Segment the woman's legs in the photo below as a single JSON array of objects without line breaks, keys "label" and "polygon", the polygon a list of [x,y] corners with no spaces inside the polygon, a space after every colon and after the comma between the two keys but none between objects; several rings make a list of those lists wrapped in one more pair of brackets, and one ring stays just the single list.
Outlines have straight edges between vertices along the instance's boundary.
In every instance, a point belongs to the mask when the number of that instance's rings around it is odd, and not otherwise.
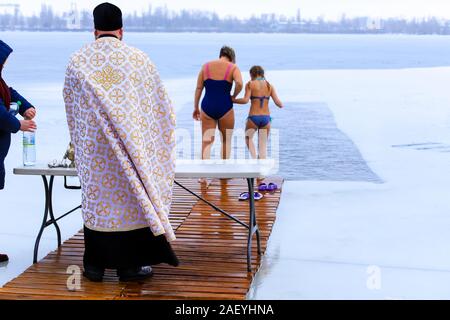
[{"label": "woman's legs", "polygon": [[201,112],[202,135],[202,159],[210,159],[212,145],[213,145],[215,138],[216,122],[217,121],[211,118],[203,112]]},{"label": "woman's legs", "polygon": [[248,118],[246,126],[245,133],[246,144],[249,150],[250,154],[253,159],[257,159],[257,155],[255,145],[253,139],[255,134],[258,129],[256,125],[249,119]]},{"label": "woman's legs", "polygon": [[[215,140],[215,132],[217,124],[215,120],[211,118],[203,112],[201,112],[202,137],[202,154],[201,156],[202,160],[206,159],[210,159],[211,155],[211,149],[213,144]],[[208,180],[202,178],[197,181],[202,184],[206,184]]]},{"label": "woman's legs", "polygon": [[259,129],[258,134],[258,143],[259,155],[259,159],[266,159],[267,157],[267,149],[268,139],[270,131],[271,126],[270,123],[268,125],[264,127]]},{"label": "woman's legs", "polygon": [[232,108],[228,113],[223,116],[218,122],[219,129],[221,133],[222,147],[222,158],[225,159],[229,159],[231,154],[231,145],[233,132],[235,124],[235,118],[234,111]]}]

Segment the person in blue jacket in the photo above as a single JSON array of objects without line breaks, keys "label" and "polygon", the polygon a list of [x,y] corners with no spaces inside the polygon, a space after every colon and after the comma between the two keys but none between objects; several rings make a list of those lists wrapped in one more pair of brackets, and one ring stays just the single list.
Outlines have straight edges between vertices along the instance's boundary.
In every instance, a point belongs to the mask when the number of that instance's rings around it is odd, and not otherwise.
[{"label": "person in blue jacket", "polygon": [[[3,79],[2,72],[7,59],[13,50],[5,43],[0,39],[0,190],[4,190],[5,178],[5,172],[4,161],[9,151],[11,140],[11,133],[17,133],[19,130],[32,132],[36,130],[36,123],[32,120],[36,115],[36,111],[34,107],[16,91],[8,86]],[[23,116],[25,120],[18,120],[10,111],[10,106],[12,102],[20,104],[19,113]],[[0,263],[3,262],[8,261],[8,256],[0,253]]]}]

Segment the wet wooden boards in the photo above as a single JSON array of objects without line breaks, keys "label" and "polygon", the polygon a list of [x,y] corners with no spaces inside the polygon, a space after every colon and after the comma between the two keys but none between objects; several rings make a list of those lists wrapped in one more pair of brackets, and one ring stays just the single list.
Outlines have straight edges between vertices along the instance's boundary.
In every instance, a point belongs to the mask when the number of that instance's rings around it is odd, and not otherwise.
[{"label": "wet wooden boards", "polygon": [[[67,268],[72,265],[77,266],[82,270],[82,261],[84,249],[83,233],[78,233],[68,240],[57,250],[53,252],[0,289],[0,299],[43,299],[47,300],[60,299],[91,299],[95,300],[118,299],[245,299],[250,287],[254,275],[261,263],[256,251],[256,241],[254,241],[252,259],[253,273],[247,272],[246,248],[247,244],[247,229],[228,219],[180,188],[175,186],[170,220],[176,232],[177,238],[172,245],[181,263],[179,267],[164,265],[154,266],[154,277],[139,283],[120,283],[113,270],[107,270],[103,283],[94,283],[82,277],[80,290],[70,291],[67,285],[68,277]],[[247,191],[247,183],[244,179],[222,180],[214,180],[207,186],[202,186],[195,180],[179,180],[182,184],[248,224],[248,202],[238,202],[239,193]],[[267,193],[264,199],[256,203],[257,218],[261,233],[262,247],[264,254],[276,216],[281,194],[281,189],[271,194]],[[281,187],[283,181],[279,178],[270,178],[267,182],[275,182]]]}]

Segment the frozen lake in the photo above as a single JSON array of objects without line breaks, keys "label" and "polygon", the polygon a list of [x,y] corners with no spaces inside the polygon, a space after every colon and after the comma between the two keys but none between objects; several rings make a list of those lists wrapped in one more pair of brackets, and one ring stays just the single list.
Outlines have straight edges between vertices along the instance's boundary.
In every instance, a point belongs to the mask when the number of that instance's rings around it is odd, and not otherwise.
[{"label": "frozen lake", "polygon": [[[298,75],[290,80],[295,82],[303,78],[301,70],[370,69],[393,69],[444,66],[450,66],[450,37],[436,36],[360,35],[310,35],[264,34],[170,34],[126,33],[125,41],[147,52],[158,67],[176,107],[178,127],[193,131],[195,125],[191,117],[196,76],[203,62],[217,57],[219,48],[226,43],[236,48],[239,66],[248,80],[247,70],[255,63],[266,67],[268,80],[277,88],[287,107],[283,110],[273,107],[273,128],[279,130],[279,154],[271,155],[280,159],[280,175],[289,180],[304,180],[373,181],[378,179],[368,166],[364,168],[364,160],[355,148],[349,148],[353,143],[338,128],[330,108],[320,98],[310,101],[289,100],[290,92],[270,75],[275,71],[299,70]],[[4,72],[6,80],[39,108],[37,147],[39,160],[46,162],[60,157],[69,140],[65,122],[65,117],[61,91],[66,65],[70,55],[79,48],[92,40],[92,33],[58,33],[2,32],[0,37],[15,49]],[[248,107],[236,106],[236,129],[244,129]],[[21,158],[11,154],[8,161],[20,162]],[[328,88],[324,87],[320,89],[325,95]]]},{"label": "frozen lake", "polygon": [[[277,34],[228,34],[224,33],[214,34],[190,33],[124,33],[126,42],[145,51],[157,65],[164,79],[195,77],[200,67],[204,62],[217,56],[221,46],[226,44],[235,48],[237,55],[237,62],[241,69],[246,71],[254,64],[262,65],[268,70],[307,70],[330,69],[390,69],[450,66],[450,49],[448,45],[450,36],[380,35],[319,35]],[[92,33],[63,33],[55,32],[49,33],[31,32],[0,32],[1,39],[10,44],[16,51],[10,62],[8,76],[12,83],[34,82],[34,78],[38,73],[40,82],[49,83],[59,83],[64,76],[64,72],[69,56],[83,45],[92,41]]]}]

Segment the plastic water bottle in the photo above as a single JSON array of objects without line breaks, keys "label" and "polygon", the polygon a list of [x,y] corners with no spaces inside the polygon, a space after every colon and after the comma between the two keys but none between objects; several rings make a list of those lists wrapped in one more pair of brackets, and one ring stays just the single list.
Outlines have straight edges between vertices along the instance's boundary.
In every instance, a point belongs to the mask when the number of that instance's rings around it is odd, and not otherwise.
[{"label": "plastic water bottle", "polygon": [[16,104],[16,102],[12,102],[10,105],[10,109],[9,110],[10,114],[14,115],[12,116],[17,116],[17,113],[18,115],[20,109],[21,103],[19,100]]},{"label": "plastic water bottle", "polygon": [[33,132],[24,132],[23,135],[23,162],[24,166],[34,166],[36,163],[36,154],[35,137],[35,133]]}]

